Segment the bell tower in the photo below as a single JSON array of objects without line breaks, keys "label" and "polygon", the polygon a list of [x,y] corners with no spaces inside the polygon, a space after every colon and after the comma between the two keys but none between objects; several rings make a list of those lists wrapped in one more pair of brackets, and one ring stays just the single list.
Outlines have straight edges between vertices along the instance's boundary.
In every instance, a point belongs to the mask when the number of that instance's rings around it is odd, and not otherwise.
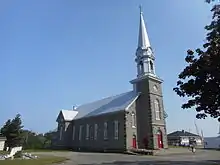
[{"label": "bell tower", "polygon": [[137,132],[137,136],[138,148],[154,149],[163,148],[168,148],[167,141],[167,134],[166,129],[165,114],[163,104],[162,88],[161,85],[163,81],[156,75],[155,66],[155,58],[154,53],[150,44],[150,41],[147,32],[144,20],[143,13],[140,6],[140,19],[139,28],[138,45],[136,51],[136,55],[135,60],[137,68],[137,77],[129,83],[133,84],[134,91],[140,93],[140,96],[136,103]]},{"label": "bell tower", "polygon": [[142,11],[140,6],[140,22],[139,29],[138,46],[136,52],[136,57],[135,61],[137,65],[137,76],[138,78],[142,77],[146,75],[150,75],[155,77],[156,76],[154,62],[155,58],[151,47],[148,35],[146,29],[145,25]]}]

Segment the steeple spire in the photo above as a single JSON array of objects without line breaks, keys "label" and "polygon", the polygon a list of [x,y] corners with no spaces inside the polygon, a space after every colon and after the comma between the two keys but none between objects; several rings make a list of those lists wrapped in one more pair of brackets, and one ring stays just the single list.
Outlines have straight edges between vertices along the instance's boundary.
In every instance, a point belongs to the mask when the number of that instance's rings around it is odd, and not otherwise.
[{"label": "steeple spire", "polygon": [[146,48],[150,47],[149,37],[148,36],[145,24],[143,17],[142,7],[140,6],[139,5],[140,11],[140,18],[139,31],[138,46],[138,48]]},{"label": "steeple spire", "polygon": [[140,16],[139,31],[138,42],[138,46],[136,52],[136,58],[135,60],[137,64],[137,77],[140,78],[144,76],[152,76],[156,77],[155,71],[154,60],[155,59],[151,47],[145,24],[143,16],[142,8],[140,5]]}]

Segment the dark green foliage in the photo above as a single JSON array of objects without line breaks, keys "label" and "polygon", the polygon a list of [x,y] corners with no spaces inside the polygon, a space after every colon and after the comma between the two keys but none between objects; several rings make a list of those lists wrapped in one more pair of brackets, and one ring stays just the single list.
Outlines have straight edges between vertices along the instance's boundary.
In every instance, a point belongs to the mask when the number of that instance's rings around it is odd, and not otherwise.
[{"label": "dark green foliage", "polygon": [[11,148],[12,147],[21,146],[23,142],[22,129],[23,128],[21,118],[19,114],[17,114],[15,118],[12,120],[9,119],[5,124],[1,130],[1,134],[7,138],[6,142],[6,146]]},{"label": "dark green foliage", "polygon": [[44,146],[46,148],[50,148],[52,144],[52,141],[54,136],[54,132],[50,131],[44,134],[45,139]]},{"label": "dark green foliage", "polygon": [[23,134],[25,138],[23,146],[24,149],[42,149],[49,148],[51,147],[51,143],[53,136],[53,132],[49,132],[44,134],[45,135],[41,134],[37,134],[33,132],[26,130],[25,131],[24,129]]},{"label": "dark green foliage", "polygon": [[22,158],[22,151],[18,151],[14,156],[14,158]]},{"label": "dark green foliage", "polygon": [[[188,64],[184,70],[179,74],[179,80],[177,83],[177,87],[173,89],[180,97],[187,97],[188,101],[183,104],[182,107],[183,109],[194,108],[197,112],[197,118],[201,119],[202,118],[206,118],[208,115],[214,118],[217,118],[220,122],[220,6],[217,2],[211,11],[213,12],[212,22],[207,26],[205,28],[207,31],[206,39],[206,43],[204,44],[202,49],[199,48],[194,51],[192,50],[188,50],[185,60]],[[209,3],[213,0],[209,0],[208,3]]]},{"label": "dark green foliage", "polygon": [[39,135],[36,134],[36,133],[26,130],[24,132],[25,139],[24,146],[23,144],[24,149],[39,149],[43,148],[43,146],[45,139],[43,136]]},{"label": "dark green foliage", "polygon": [[1,134],[7,138],[6,143],[6,147],[12,148],[13,147],[19,146],[23,146],[24,149],[40,149],[51,148],[51,144],[53,136],[54,136],[54,132],[51,132],[51,131],[44,134],[37,134],[34,132],[27,130],[23,130],[22,127],[23,129],[21,118],[22,117],[18,114],[13,120],[7,120],[5,124],[0,130],[0,134]]},{"label": "dark green foliage", "polygon": [[205,0],[205,2],[209,3],[219,1],[217,0]]}]

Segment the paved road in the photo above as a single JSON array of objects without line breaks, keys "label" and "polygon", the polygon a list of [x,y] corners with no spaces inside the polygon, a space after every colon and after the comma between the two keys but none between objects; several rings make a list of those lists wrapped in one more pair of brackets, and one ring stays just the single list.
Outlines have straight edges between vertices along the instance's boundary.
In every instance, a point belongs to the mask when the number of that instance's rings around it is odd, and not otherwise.
[{"label": "paved road", "polygon": [[196,154],[194,155],[186,149],[170,149],[170,151],[164,153],[159,156],[146,156],[126,155],[122,154],[102,153],[88,153],[66,152],[60,152],[40,153],[37,154],[47,154],[57,156],[64,156],[71,159],[62,165],[119,165],[171,165],[210,165],[220,165],[220,151],[216,151],[198,150]]}]

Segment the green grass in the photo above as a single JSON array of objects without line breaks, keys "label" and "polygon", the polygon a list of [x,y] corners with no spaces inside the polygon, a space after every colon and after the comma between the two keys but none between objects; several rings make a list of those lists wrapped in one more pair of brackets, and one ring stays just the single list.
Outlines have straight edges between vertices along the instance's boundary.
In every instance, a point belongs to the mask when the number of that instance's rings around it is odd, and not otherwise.
[{"label": "green grass", "polygon": [[0,160],[0,165],[45,165],[56,164],[61,163],[69,159],[62,157],[45,157],[43,158],[36,159],[24,160],[17,160],[19,159],[15,160],[17,159],[13,160]]}]

